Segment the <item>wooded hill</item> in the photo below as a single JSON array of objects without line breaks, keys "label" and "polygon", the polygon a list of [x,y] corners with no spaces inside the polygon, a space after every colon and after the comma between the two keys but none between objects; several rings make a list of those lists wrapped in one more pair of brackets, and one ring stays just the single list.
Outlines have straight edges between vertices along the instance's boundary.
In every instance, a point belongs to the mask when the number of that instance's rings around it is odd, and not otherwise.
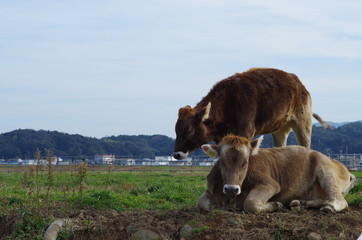
[{"label": "wooded hill", "polygon": [[[118,157],[132,157],[137,158],[141,157],[152,158],[155,156],[169,156],[173,153],[174,139],[163,135],[153,135],[149,136],[145,135],[131,136],[124,135],[105,137],[100,139],[96,138],[85,137],[77,134],[69,134],[53,131],[21,129],[10,132],[0,134],[0,157],[5,159],[18,157],[23,158],[33,158],[37,148],[44,153],[45,148],[53,151],[54,155],[62,157],[92,157],[97,154],[114,154]],[[313,127],[312,142],[312,148],[325,153],[362,153],[362,122],[354,122],[332,129],[325,129],[321,127]],[[272,139],[271,135],[266,135],[261,147],[272,147]],[[288,139],[288,145],[297,144],[293,133],[291,133]],[[202,153],[199,149],[195,154],[202,155]]]},{"label": "wooded hill", "polygon": [[173,148],[174,140],[166,136],[160,135],[145,136],[147,135],[131,136],[122,135],[118,136],[106,137],[100,139],[82,136],[77,134],[73,135],[54,131],[47,131],[41,130],[37,131],[27,129],[23,130],[17,130],[0,135],[0,158],[12,158],[16,157],[25,158],[33,158],[37,147],[42,153],[46,149],[51,150],[55,156],[64,157],[92,157],[98,154],[113,154],[124,157],[145,157],[152,158],[156,155],[171,155]]}]

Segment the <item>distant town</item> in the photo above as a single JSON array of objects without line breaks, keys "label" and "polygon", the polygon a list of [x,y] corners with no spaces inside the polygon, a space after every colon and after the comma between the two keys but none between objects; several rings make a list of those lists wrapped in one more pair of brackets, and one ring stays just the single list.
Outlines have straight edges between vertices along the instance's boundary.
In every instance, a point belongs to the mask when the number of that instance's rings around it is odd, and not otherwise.
[{"label": "distant town", "polygon": [[[122,157],[117,157],[112,154],[107,155],[95,155],[92,157],[69,157],[65,158],[57,157],[52,157],[50,161],[43,159],[22,159],[18,158],[8,159],[0,159],[0,165],[47,165],[49,161],[53,165],[63,166],[72,165],[76,165],[87,160],[87,164],[91,166],[100,165],[134,166],[213,166],[217,160],[211,158],[205,157],[189,157],[185,159],[181,160],[177,160],[171,156],[156,156],[153,158],[144,158]],[[351,170],[357,170],[362,169],[362,154],[332,154],[328,156],[342,163],[347,166]]]},{"label": "distant town", "polygon": [[[64,158],[58,157],[53,157],[50,161],[52,165],[64,166],[69,165],[75,165],[83,161],[87,161],[88,165],[108,165],[131,166],[213,166],[215,161],[215,160],[210,158],[204,157],[189,157],[183,160],[177,160],[171,156],[157,156],[153,159],[149,158],[119,158],[114,155],[110,154],[111,155],[96,155],[92,157],[87,157],[83,158],[77,157]],[[11,159],[0,159],[0,164],[5,165],[47,165],[49,161],[45,159],[26,159],[15,158]]]}]

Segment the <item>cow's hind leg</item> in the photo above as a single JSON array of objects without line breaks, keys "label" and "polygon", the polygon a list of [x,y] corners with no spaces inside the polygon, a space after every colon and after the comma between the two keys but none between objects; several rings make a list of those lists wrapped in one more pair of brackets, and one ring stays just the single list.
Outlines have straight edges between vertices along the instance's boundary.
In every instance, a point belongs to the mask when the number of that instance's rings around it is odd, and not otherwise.
[{"label": "cow's hind leg", "polygon": [[336,211],[335,207],[332,205],[330,205],[328,201],[318,198],[317,199],[309,200],[294,200],[290,203],[289,208],[290,206],[291,210],[299,211],[302,205],[303,206],[307,208],[318,208],[322,211],[327,213],[331,213]]},{"label": "cow's hind leg", "polygon": [[348,206],[347,202],[343,199],[343,201],[338,201],[340,200],[334,201],[336,200],[331,201],[319,199],[313,199],[315,200],[301,201],[301,204],[307,207],[308,208],[318,208],[322,211],[327,213],[331,213],[340,211],[344,209]]},{"label": "cow's hind leg", "polygon": [[306,116],[307,115],[303,115],[294,123],[293,128],[292,126],[296,138],[297,138],[299,145],[309,148],[310,148],[311,143],[312,125],[312,120],[310,115]]},{"label": "cow's hind leg", "polygon": [[326,204],[326,201],[322,199],[318,198],[311,200],[294,200],[291,202],[289,206],[292,207],[303,206],[307,208],[320,208]]},{"label": "cow's hind leg", "polygon": [[286,146],[288,136],[291,130],[291,127],[288,125],[287,125],[280,128],[274,132],[272,134],[273,139],[274,147],[281,147]]},{"label": "cow's hind leg", "polygon": [[328,200],[324,201],[323,205],[325,205],[320,208],[321,211],[328,212],[338,212],[348,207],[348,203],[347,202],[344,198],[342,194],[333,190],[327,190]]},{"label": "cow's hind leg", "polygon": [[324,212],[328,213],[341,211],[342,210],[348,207],[348,204],[341,193],[329,193],[327,197],[329,199],[328,200],[320,198],[316,198],[311,200],[294,200],[289,204],[290,208],[297,207],[299,201],[299,205],[303,206],[307,208],[312,208],[319,209]]},{"label": "cow's hind leg", "polygon": [[338,181],[336,176],[329,172],[324,172],[319,174],[319,183],[321,187],[324,191],[327,199],[323,202],[323,205],[320,210],[327,212],[338,212],[348,207],[348,204],[344,197],[342,193],[343,192],[341,188],[340,189],[342,183]]},{"label": "cow's hind leg", "polygon": [[257,185],[255,188],[250,191],[244,202],[243,209],[247,212],[273,212],[281,209],[284,206],[279,202],[268,202],[269,199],[277,193],[278,193],[280,189],[278,185],[274,186],[268,185]]}]

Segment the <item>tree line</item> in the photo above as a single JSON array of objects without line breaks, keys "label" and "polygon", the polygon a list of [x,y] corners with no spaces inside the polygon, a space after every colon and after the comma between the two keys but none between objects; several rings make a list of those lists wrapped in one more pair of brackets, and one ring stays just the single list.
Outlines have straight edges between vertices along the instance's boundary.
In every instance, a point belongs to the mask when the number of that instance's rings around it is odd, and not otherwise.
[{"label": "tree line", "polygon": [[[113,154],[117,156],[138,158],[143,157],[154,158],[154,156],[170,156],[173,151],[174,143],[175,139],[162,135],[136,135],[138,136],[123,135],[100,138],[101,139],[82,136],[78,134],[69,134],[56,131],[49,131],[41,130],[37,131],[29,129],[20,129],[9,132],[0,134],[0,158],[33,158],[37,148],[44,152],[47,149],[51,150],[56,156],[63,157],[71,156],[86,157],[93,156],[97,154]],[[355,122],[331,129],[314,126],[312,134],[312,141],[311,148],[327,154],[352,153],[362,153],[362,122]],[[272,136],[269,134],[264,136],[262,147],[272,147]],[[288,145],[295,145],[297,142],[292,131],[288,139]],[[198,150],[192,155],[202,155],[202,151]]]},{"label": "tree line", "polygon": [[78,134],[69,134],[56,131],[49,131],[41,130],[37,131],[29,129],[20,129],[6,133],[0,134],[0,158],[33,158],[37,149],[45,153],[45,149],[51,149],[55,156],[64,157],[87,157],[99,154],[113,154],[117,156],[130,157],[147,157],[152,158],[159,155],[170,155],[172,151],[174,140],[169,137],[161,135],[154,135],[150,136],[144,135],[133,136],[121,135],[101,138],[101,139],[83,136]]}]

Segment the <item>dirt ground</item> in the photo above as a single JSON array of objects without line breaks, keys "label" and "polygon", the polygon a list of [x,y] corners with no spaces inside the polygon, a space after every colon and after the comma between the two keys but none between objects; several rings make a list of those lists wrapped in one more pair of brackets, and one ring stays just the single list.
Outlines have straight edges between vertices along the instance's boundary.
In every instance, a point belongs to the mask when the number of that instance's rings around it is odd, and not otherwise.
[{"label": "dirt ground", "polygon": [[309,235],[313,232],[319,235],[323,239],[351,239],[356,240],[362,232],[362,208],[350,207],[347,211],[331,214],[323,213],[317,210],[303,209],[298,212],[287,210],[274,213],[252,214],[248,214],[241,212],[229,212],[218,210],[207,213],[199,213],[196,208],[168,211],[146,211],[124,212],[93,210],[83,210],[71,216],[71,226],[67,228],[74,233],[74,239],[90,239],[94,240],[113,239],[129,239],[137,230],[144,229],[151,230],[160,235],[162,239],[180,239],[180,230],[186,223],[194,228],[194,235],[189,239],[206,239],[210,240],[223,239],[307,239]]}]

